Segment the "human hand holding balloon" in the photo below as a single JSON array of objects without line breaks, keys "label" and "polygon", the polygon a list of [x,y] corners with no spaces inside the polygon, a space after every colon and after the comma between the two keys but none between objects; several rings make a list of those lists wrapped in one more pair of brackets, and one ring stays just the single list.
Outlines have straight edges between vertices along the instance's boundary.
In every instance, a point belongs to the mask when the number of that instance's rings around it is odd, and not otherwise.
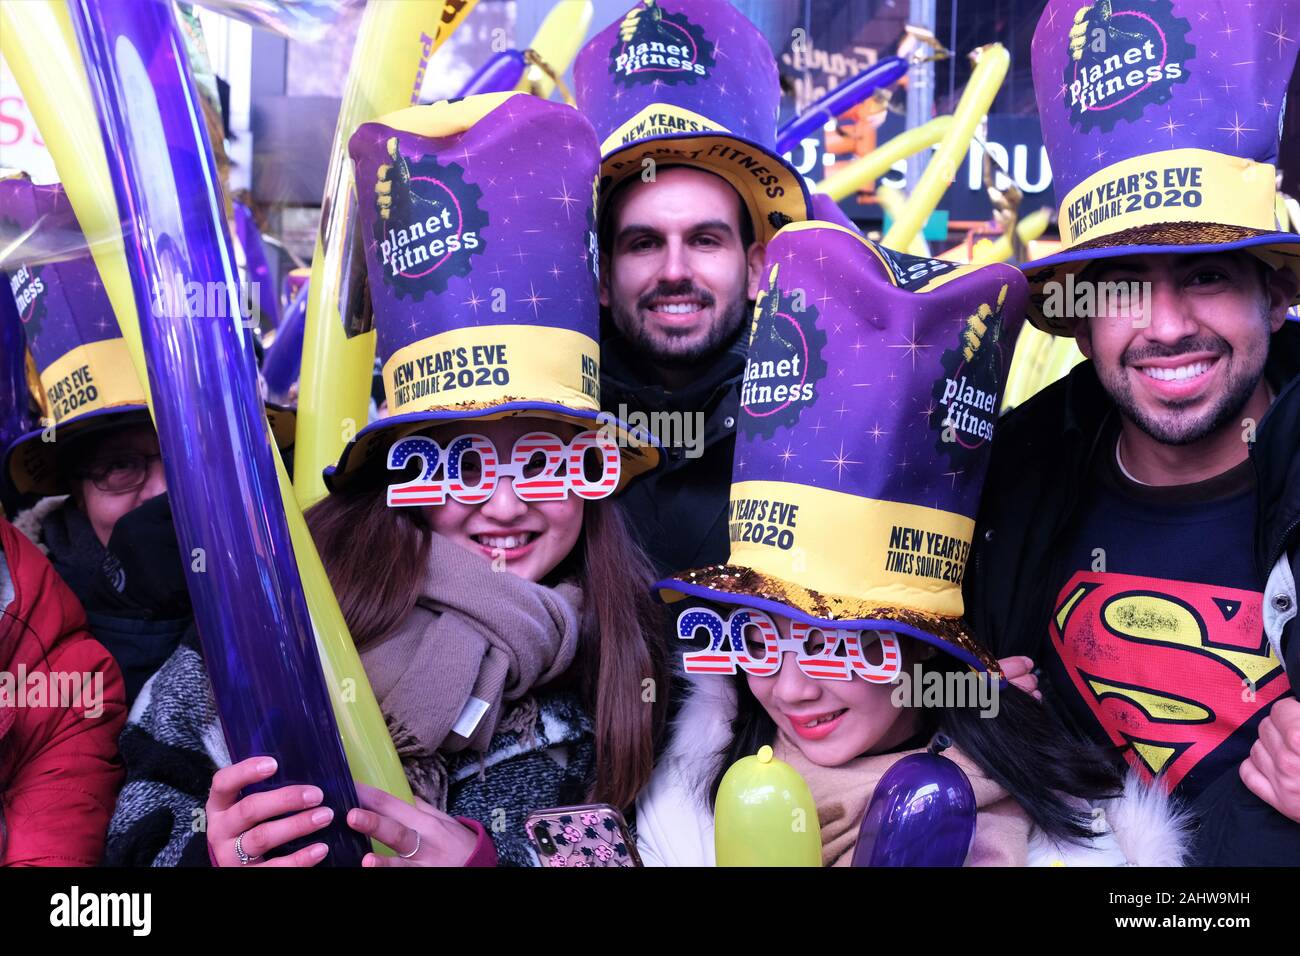
[{"label": "human hand holding balloon", "polygon": [[[325,842],[312,843],[284,856],[266,860],[266,855],[290,842],[304,838],[326,827],[334,819],[332,809],[320,806],[324,794],[318,787],[293,785],[239,797],[242,789],[271,777],[278,767],[271,757],[253,757],[220,770],[214,775],[206,807],[208,846],[217,866],[313,867],[329,854]],[[398,856],[389,857],[370,852],[362,858],[362,867],[460,866],[470,858],[477,844],[478,834],[417,797],[415,807],[380,789],[356,783],[360,806],[349,811],[346,819],[350,828],[393,849]],[[248,862],[240,860],[241,849]]]},{"label": "human hand holding balloon", "polygon": [[388,857],[369,852],[363,859],[363,867],[454,867],[464,865],[473,853],[477,844],[478,835],[453,818],[416,796],[414,807],[380,789],[357,783],[357,790],[362,808],[349,811],[347,822],[351,828],[393,849],[398,855]]},{"label": "human hand holding balloon", "polygon": [[[246,865],[277,867],[309,867],[317,865],[327,856],[328,848],[324,842],[312,843],[282,857],[266,860],[266,854],[291,841],[305,837],[322,829],[333,820],[333,810],[320,806],[324,794],[318,787],[292,785],[239,797],[240,791],[249,786],[266,780],[276,772],[278,764],[272,757],[251,757],[220,770],[214,775],[206,806],[208,851],[218,866],[226,867]],[[239,858],[241,850],[248,862]]]}]

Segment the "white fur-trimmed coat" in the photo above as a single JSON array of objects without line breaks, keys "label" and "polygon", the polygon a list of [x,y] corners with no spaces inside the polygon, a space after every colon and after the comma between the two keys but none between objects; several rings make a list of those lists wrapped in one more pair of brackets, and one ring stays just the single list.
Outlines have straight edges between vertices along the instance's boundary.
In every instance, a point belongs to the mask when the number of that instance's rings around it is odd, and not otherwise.
[{"label": "white fur-trimmed coat", "polygon": [[[691,678],[691,692],[673,724],[669,746],[657,765],[650,783],[637,800],[637,845],[646,866],[715,866],[713,816],[706,799],[717,755],[729,745],[730,726],[736,711],[735,684],[725,677],[701,676]],[[1030,833],[1029,866],[1183,866],[1187,851],[1186,816],[1176,811],[1162,788],[1148,786],[1135,774],[1129,773],[1121,796],[1100,803],[1093,809],[1095,837],[1089,845],[1057,844],[1036,828]]]}]

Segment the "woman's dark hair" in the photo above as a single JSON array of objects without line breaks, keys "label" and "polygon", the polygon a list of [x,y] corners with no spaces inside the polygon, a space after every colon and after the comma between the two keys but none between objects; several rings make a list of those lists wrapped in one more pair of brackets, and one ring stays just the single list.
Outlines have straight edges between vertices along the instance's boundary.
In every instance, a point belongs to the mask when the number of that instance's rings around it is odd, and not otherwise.
[{"label": "woman's dark hair", "polygon": [[[1055,840],[1081,841],[1092,835],[1088,818],[1066,800],[1070,797],[1093,801],[1117,796],[1122,786],[1118,757],[1068,731],[1052,713],[1021,690],[1009,685],[999,691],[997,716],[983,717],[978,707],[946,707],[921,710],[924,732],[947,734],[953,745],[1017,800],[1035,825]],[[715,799],[722,776],[733,763],[775,740],[776,726],[749,689],[744,676],[738,676],[737,711],[730,748],[721,755],[712,780],[710,800]],[[946,653],[940,653],[921,663],[923,673],[970,672],[966,665]],[[908,651],[909,638],[902,639],[905,660],[915,661]]]},{"label": "woman's dark hair", "polygon": [[[654,746],[662,724],[667,701],[661,634],[661,611],[649,592],[653,577],[648,561],[632,539],[617,501],[606,499],[585,503],[580,542],[542,584],[552,585],[576,575],[583,592],[583,625],[571,675],[593,717],[597,768],[589,799],[622,808],[631,805],[653,771]],[[383,486],[370,490],[332,493],[305,513],[307,522],[355,643],[361,648],[396,629],[414,608],[427,567],[432,531],[423,508],[389,508]]]}]

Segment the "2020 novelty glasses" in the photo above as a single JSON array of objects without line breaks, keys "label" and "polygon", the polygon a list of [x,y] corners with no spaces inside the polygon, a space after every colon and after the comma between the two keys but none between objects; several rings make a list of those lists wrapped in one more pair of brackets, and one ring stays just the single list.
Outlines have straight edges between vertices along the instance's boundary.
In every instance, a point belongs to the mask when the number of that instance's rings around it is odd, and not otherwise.
[{"label": "2020 novelty glasses", "polygon": [[[622,465],[619,449],[613,437],[588,429],[567,442],[554,433],[539,431],[527,433],[515,441],[508,462],[502,462],[493,443],[481,434],[458,435],[445,450],[429,436],[415,435],[400,439],[390,447],[386,464],[390,470],[404,470],[414,458],[421,462],[421,474],[410,481],[390,485],[386,494],[389,507],[412,507],[444,504],[449,499],[472,505],[489,501],[502,478],[511,477],[513,493],[524,502],[562,501],[571,493],[590,501],[611,495],[618,486]],[[595,474],[589,473],[585,465],[598,461]]]},{"label": "2020 novelty glasses", "polygon": [[900,674],[902,661],[898,637],[891,632],[838,629],[791,620],[789,637],[782,636],[774,621],[764,612],[748,608],[736,608],[724,618],[716,611],[703,607],[693,607],[679,614],[676,633],[681,640],[692,640],[700,628],[708,630],[711,645],[706,649],[683,654],[684,671],[697,674],[735,674],[738,668],[749,675],[764,677],[775,675],[780,668],[786,652],[794,651],[798,668],[808,677],[831,680],[850,680],[854,674],[872,683],[892,683]]}]

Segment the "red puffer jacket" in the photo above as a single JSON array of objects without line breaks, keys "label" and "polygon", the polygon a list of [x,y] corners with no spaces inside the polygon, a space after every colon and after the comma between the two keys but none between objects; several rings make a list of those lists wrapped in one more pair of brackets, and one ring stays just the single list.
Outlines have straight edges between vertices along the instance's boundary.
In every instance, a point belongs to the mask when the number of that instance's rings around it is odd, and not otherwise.
[{"label": "red puffer jacket", "polygon": [[107,827],[124,774],[116,743],[126,717],[122,675],[108,652],[88,634],[83,607],[36,547],[0,516],[0,664],[0,803],[4,828],[0,844],[0,866],[96,866],[102,858]]}]

